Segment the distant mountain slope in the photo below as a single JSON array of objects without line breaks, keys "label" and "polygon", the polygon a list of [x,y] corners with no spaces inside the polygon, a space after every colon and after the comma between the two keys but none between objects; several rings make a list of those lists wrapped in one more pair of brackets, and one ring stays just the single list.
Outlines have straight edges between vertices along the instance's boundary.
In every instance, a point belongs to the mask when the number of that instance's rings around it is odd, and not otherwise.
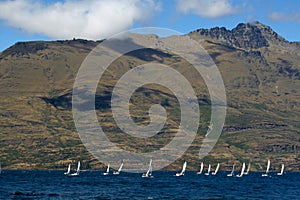
[{"label": "distant mountain slope", "polygon": [[[262,170],[268,157],[274,162],[273,169],[279,169],[281,163],[285,163],[288,170],[299,170],[300,162],[300,56],[300,43],[290,43],[276,33],[268,26],[256,22],[241,24],[231,30],[223,28],[201,29],[188,33],[191,37],[198,41],[208,52],[219,68],[224,80],[228,101],[227,117],[223,132],[218,143],[213,150],[204,160],[213,163],[221,162],[221,166],[230,168],[231,164],[252,161],[254,170]],[[0,114],[0,161],[3,168],[33,168],[37,169],[46,168],[63,168],[70,162],[82,160],[84,168],[101,168],[101,164],[89,154],[81,143],[74,126],[71,109],[71,91],[78,70],[82,62],[87,55],[99,42],[80,40],[39,42],[20,42],[0,53],[0,91],[1,95]],[[176,55],[158,50],[144,49],[124,56],[114,62],[112,69],[121,69],[106,72],[96,95],[96,106],[99,122],[103,127],[110,139],[124,149],[139,152],[148,152],[162,147],[172,139],[180,121],[178,103],[173,93],[168,89],[154,85],[150,85],[139,89],[132,98],[132,114],[135,121],[141,124],[149,123],[148,108],[154,103],[161,103],[170,115],[164,128],[159,135],[145,141],[127,136],[121,132],[112,119],[110,109],[110,96],[114,85],[122,73],[140,64],[152,61],[171,65],[176,69],[182,72],[195,86],[201,112],[200,127],[195,141],[190,148],[182,158],[189,161],[189,168],[197,169],[199,164],[198,151],[209,122],[210,112],[210,101],[208,92],[202,79],[194,76],[192,69],[188,68],[188,64]],[[169,169],[179,166],[181,162],[177,160]]]}]

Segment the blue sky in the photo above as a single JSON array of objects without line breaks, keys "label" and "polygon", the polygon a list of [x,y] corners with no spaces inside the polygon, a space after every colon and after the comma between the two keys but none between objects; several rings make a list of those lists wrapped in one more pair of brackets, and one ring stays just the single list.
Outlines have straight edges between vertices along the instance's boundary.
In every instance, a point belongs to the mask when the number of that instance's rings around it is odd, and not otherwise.
[{"label": "blue sky", "polygon": [[224,27],[231,29],[235,27],[238,23],[258,21],[269,26],[282,36],[290,41],[300,41],[300,1],[294,0],[190,0],[81,0],[54,0],[56,1],[44,0],[37,1],[29,0],[0,0],[0,52],[19,41],[48,40],[80,38],[96,40],[102,39],[111,35],[128,29],[149,26],[159,27],[173,29],[180,32],[185,33],[201,28]]}]

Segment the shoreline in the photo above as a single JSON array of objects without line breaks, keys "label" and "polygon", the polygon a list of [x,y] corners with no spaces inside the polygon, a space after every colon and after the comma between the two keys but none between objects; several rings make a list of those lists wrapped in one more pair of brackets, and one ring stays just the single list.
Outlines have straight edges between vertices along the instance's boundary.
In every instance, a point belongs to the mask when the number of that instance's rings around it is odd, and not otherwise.
[{"label": "shoreline", "polygon": [[[66,169],[2,169],[2,173],[6,171],[66,171]],[[105,169],[82,169],[81,172],[92,172],[90,171],[98,172],[96,171],[102,172],[107,170]],[[174,173],[179,171],[181,169],[176,169],[178,170],[152,170],[155,172],[174,172]],[[249,172],[250,173],[263,173],[266,171],[264,170],[260,171],[254,170]],[[291,171],[285,170],[284,173],[300,173],[300,170],[296,171]],[[231,171],[231,170],[219,170],[218,173],[232,172]],[[144,171],[136,172],[126,172],[125,170],[121,172],[124,173],[141,173]],[[186,170],[186,172],[198,172],[198,170]],[[280,171],[278,170],[271,171],[268,173],[276,173]],[[238,173],[241,171],[239,170],[234,171],[237,173]],[[203,173],[204,173],[208,170],[204,170]],[[143,170],[146,171],[146,170],[147,169]]]}]

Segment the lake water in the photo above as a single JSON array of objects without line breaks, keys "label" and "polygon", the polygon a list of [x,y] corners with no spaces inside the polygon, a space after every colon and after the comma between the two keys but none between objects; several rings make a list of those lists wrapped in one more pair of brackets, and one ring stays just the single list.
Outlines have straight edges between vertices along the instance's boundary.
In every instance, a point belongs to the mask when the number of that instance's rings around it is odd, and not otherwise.
[{"label": "lake water", "polygon": [[188,171],[184,177],[174,177],[175,172],[169,171],[153,171],[154,178],[142,178],[141,174],[127,173],[122,173],[119,175],[102,176],[102,171],[83,171],[78,177],[68,177],[63,175],[63,171],[13,171],[5,170],[0,175],[0,199],[300,199],[300,173],[287,172],[282,176],[278,176],[274,173],[270,173],[270,177],[261,177],[261,173],[253,172],[248,175],[241,178],[235,177],[226,177],[227,172],[220,172],[215,176],[196,175],[196,172]]}]

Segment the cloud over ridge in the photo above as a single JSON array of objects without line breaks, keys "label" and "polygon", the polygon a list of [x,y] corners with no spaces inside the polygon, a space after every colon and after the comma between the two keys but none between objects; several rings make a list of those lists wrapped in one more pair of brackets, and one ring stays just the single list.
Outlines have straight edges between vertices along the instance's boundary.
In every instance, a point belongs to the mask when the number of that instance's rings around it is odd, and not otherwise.
[{"label": "cloud over ridge", "polygon": [[268,15],[269,20],[270,19],[276,21],[283,21],[285,22],[290,21],[300,23],[300,13],[298,12],[294,12],[287,14],[279,12],[273,12]]},{"label": "cloud over ridge", "polygon": [[197,15],[208,18],[216,18],[228,15],[235,13],[235,8],[230,4],[232,3],[228,0],[177,0],[177,10],[180,12],[185,13],[185,14],[190,12]]},{"label": "cloud over ridge", "polygon": [[160,5],[152,0],[124,0],[120,1],[116,0],[68,0],[61,2],[51,3],[47,5],[30,0],[20,0],[16,1],[0,1],[0,18],[9,25],[26,31],[30,33],[34,33],[43,34],[51,38],[59,39],[76,38],[81,38],[97,40],[105,38],[111,35],[130,28],[135,21],[143,22],[148,20],[151,16],[153,12],[160,9]]}]

